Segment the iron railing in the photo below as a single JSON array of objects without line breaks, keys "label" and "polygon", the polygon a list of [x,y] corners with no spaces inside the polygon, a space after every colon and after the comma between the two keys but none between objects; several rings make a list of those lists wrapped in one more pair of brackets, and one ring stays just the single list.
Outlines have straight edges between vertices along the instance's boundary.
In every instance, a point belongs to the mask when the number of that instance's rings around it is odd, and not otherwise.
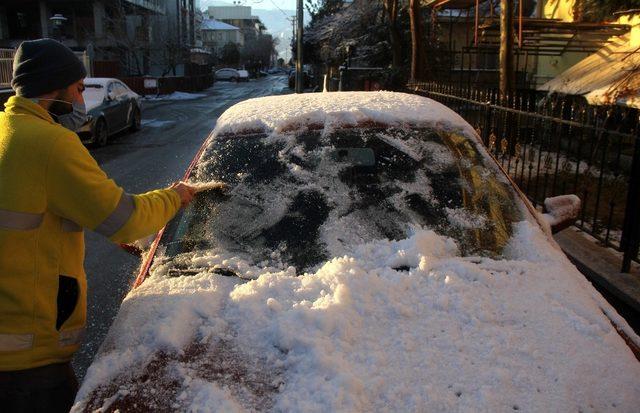
[{"label": "iron railing", "polygon": [[[11,84],[14,57],[16,49],[6,49],[0,48],[0,88],[9,88]],[[86,51],[76,51],[75,54],[83,63],[87,71],[87,75],[90,77],[93,73],[91,61]]]},{"label": "iron railing", "polygon": [[6,88],[10,87],[10,83],[12,78],[13,58],[15,53],[15,49],[0,49],[0,88]]},{"label": "iron railing", "polygon": [[535,206],[542,205],[546,197],[574,193],[582,199],[582,208],[576,226],[594,237],[604,245],[624,253],[622,272],[629,272],[631,260],[639,261],[638,250],[640,238],[640,124],[637,109],[617,106],[601,107],[590,106],[578,99],[557,98],[542,98],[536,91],[520,91],[502,100],[496,90],[432,83],[416,83],[408,85],[411,91],[431,98],[448,106],[465,118],[476,130],[489,150]]}]

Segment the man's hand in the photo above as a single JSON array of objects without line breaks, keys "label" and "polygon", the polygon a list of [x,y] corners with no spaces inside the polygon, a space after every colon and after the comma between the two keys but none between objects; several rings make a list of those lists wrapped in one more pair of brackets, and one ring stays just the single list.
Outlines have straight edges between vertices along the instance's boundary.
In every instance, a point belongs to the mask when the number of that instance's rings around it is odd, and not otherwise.
[{"label": "man's hand", "polygon": [[193,199],[196,192],[196,189],[192,186],[183,182],[177,182],[170,186],[170,189],[172,189],[178,193],[181,199],[181,207],[185,207],[191,203]]}]

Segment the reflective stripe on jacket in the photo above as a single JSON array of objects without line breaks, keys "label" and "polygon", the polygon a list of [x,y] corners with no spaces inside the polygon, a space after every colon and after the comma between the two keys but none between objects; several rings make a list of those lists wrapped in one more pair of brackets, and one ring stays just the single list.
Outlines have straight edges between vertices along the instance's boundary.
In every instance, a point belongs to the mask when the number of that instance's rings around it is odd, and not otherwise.
[{"label": "reflective stripe on jacket", "polygon": [[117,242],[130,242],[156,232],[172,218],[180,207],[180,197],[174,190],[159,190],[140,195],[127,194],[106,176],[74,133],[55,123],[47,111],[29,99],[13,96],[5,105],[5,112],[0,112],[0,371],[19,370],[50,364],[69,361],[78,347],[83,335],[86,316],[86,278],[83,267],[84,253],[84,228],[94,230]]}]

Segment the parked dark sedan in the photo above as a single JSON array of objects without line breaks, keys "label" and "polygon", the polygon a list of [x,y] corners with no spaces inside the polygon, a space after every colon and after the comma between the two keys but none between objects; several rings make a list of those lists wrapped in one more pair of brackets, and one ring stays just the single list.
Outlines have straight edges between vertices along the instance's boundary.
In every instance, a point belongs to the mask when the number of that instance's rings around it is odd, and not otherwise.
[{"label": "parked dark sedan", "polygon": [[83,95],[89,119],[87,123],[79,130],[78,134],[84,143],[92,143],[102,146],[106,145],[110,136],[127,129],[134,131],[141,129],[141,98],[120,80],[109,78],[86,78],[84,82],[85,88]]}]

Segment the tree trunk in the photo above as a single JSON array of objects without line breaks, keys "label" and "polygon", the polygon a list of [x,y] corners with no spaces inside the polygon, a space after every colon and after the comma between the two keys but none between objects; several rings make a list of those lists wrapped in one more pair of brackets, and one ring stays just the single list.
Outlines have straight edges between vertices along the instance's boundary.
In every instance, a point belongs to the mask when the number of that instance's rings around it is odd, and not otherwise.
[{"label": "tree trunk", "polygon": [[392,67],[397,69],[402,66],[402,37],[397,23],[398,9],[398,0],[384,0],[384,6],[387,14],[388,24],[392,53]]},{"label": "tree trunk", "polygon": [[500,69],[500,79],[499,86],[501,99],[506,99],[515,86],[515,74],[513,60],[513,0],[501,0],[500,29],[500,49],[499,53]]},{"label": "tree trunk", "polygon": [[389,27],[389,31],[390,35],[392,51],[392,67],[396,69],[402,66],[402,42],[400,32],[396,24]]},{"label": "tree trunk", "polygon": [[412,43],[412,54],[411,75],[411,79],[415,81],[420,81],[425,80],[426,56],[424,46],[424,31],[420,4],[420,0],[410,0],[410,20]]}]

